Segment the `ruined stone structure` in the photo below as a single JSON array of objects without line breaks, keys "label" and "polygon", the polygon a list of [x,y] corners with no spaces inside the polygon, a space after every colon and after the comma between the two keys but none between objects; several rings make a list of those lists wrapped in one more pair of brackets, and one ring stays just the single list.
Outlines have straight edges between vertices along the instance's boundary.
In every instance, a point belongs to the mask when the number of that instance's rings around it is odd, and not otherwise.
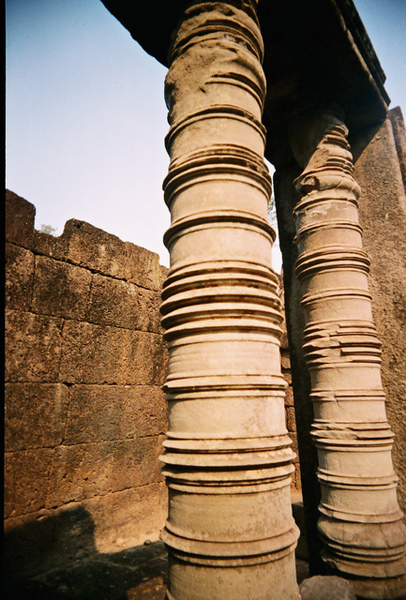
[{"label": "ruined stone structure", "polygon": [[169,491],[169,515],[162,537],[170,552],[169,599],[246,598],[268,599],[270,587],[276,596],[289,600],[299,598],[295,575],[294,551],[298,535],[289,502],[293,455],[284,420],[284,381],[281,375],[278,339],[281,334],[281,306],[277,291],[277,278],[271,268],[271,248],[274,234],[268,223],[267,210],[271,187],[263,159],[265,136],[260,121],[266,87],[261,66],[263,47],[253,8],[245,11],[230,5],[195,4],[186,11],[171,47],[171,65],[166,78],[166,96],[171,127],[166,141],[171,161],[164,188],[172,219],[166,238],[172,264],[163,291],[162,313],[169,353],[169,374],[165,385],[169,404],[169,429],[163,458]]},{"label": "ruined stone structure", "polygon": [[[169,67],[166,85],[170,127],[166,142],[172,162],[163,188],[173,222],[165,237],[172,263],[163,290],[162,319],[169,350],[169,370],[165,385],[169,408],[168,433],[162,458],[169,491],[169,515],[162,535],[170,555],[169,600],[248,599],[299,599],[293,556],[298,533],[292,517],[289,491],[294,457],[286,430],[283,406],[286,384],[282,378],[279,353],[282,317],[277,278],[269,260],[274,233],[266,220],[271,183],[263,161],[263,153],[275,166],[275,195],[284,271],[285,300],[308,548],[312,575],[327,572],[346,577],[361,600],[400,600],[406,596],[405,532],[396,494],[397,479],[392,464],[393,431],[399,435],[393,458],[400,481],[400,507],[405,508],[405,385],[406,175],[404,126],[400,111],[389,111],[383,72],[351,0],[285,0],[280,2],[229,0],[216,2],[151,0],[147,3],[104,0],[105,4],[152,55]],[[160,385],[165,353],[156,313],[162,274],[155,256],[79,222],[70,221],[60,239],[34,232],[32,209],[25,209],[9,215],[9,348],[14,349],[8,365],[9,470],[11,482],[22,464],[32,487],[26,496],[21,481],[10,485],[8,523],[17,538],[34,515],[39,521],[28,533],[31,540],[44,518],[53,541],[52,519],[60,506],[86,509],[107,546],[118,548],[120,513],[127,543],[140,543],[140,529],[126,518],[128,507],[135,511],[141,493],[158,495],[157,512],[145,518],[142,531],[157,531],[166,495],[156,465],[165,421],[161,410],[152,426],[141,415],[142,430],[131,420],[139,404],[146,415],[152,404],[140,402],[139,387],[161,403]],[[26,410],[32,420],[51,422],[49,428],[25,428],[17,416]],[[107,420],[86,412],[89,405],[119,412]],[[153,312],[133,314],[134,298],[142,298]],[[112,294],[118,299],[113,312],[101,300]],[[105,520],[101,505],[114,511],[115,519]],[[150,453],[152,469],[141,459]],[[71,280],[81,292],[69,293]],[[45,362],[34,354],[39,345]],[[140,369],[139,355],[148,359]],[[52,284],[53,296],[43,293]]]},{"label": "ruined stone structure", "polygon": [[6,221],[6,370],[5,380],[5,554],[9,584],[93,555],[116,552],[158,538],[166,516],[167,494],[158,459],[167,425],[166,404],[161,388],[166,374],[166,349],[159,320],[160,293],[166,269],[159,266],[158,256],[80,221],[70,220],[59,238],[34,230],[35,206],[8,191]]},{"label": "ruined stone structure", "polygon": [[[396,480],[391,461],[392,434],[387,423],[380,374],[380,344],[375,332],[367,283],[368,259],[362,247],[357,210],[358,190],[346,136],[355,147],[354,160],[360,158],[387,116],[389,99],[384,88],[384,75],[352,2],[341,0],[262,2],[227,0],[220,2],[153,2],[136,7],[124,0],[103,0],[106,5],[148,52],[168,66],[167,96],[171,129],[167,139],[172,164],[164,187],[173,222],[167,236],[172,262],[163,308],[170,349],[169,373],[170,431],[164,458],[170,491],[169,516],[165,537],[173,559],[168,596],[177,600],[238,596],[231,583],[241,579],[242,597],[266,598],[265,581],[276,582],[294,543],[288,516],[287,498],[264,508],[265,523],[275,520],[263,538],[276,539],[273,548],[259,545],[257,514],[237,532],[233,513],[223,524],[227,509],[221,501],[229,474],[217,454],[233,456],[229,466],[243,464],[249,447],[253,456],[250,466],[258,472],[260,448],[236,443],[242,422],[233,415],[234,431],[229,431],[229,414],[221,411],[226,395],[218,380],[223,374],[224,389],[233,395],[235,376],[245,376],[244,390],[260,399],[266,373],[274,379],[266,384],[275,397],[281,394],[272,346],[277,344],[277,307],[271,293],[264,302],[263,286],[272,289],[269,259],[269,233],[261,218],[261,206],[268,191],[262,162],[263,130],[259,122],[264,98],[263,121],[268,131],[265,154],[276,167],[275,192],[285,280],[286,307],[306,521],[312,572],[323,572],[327,567],[349,579],[360,598],[393,599],[405,596],[405,534],[396,497]],[[271,591],[274,598],[296,597],[293,573],[285,571],[284,588]],[[264,411],[263,441],[282,434],[276,412],[268,423]],[[243,477],[229,495],[229,506],[242,507]],[[264,37],[267,90],[259,66],[262,52],[257,17]],[[394,406],[400,406],[399,388],[385,381]],[[208,495],[211,482],[210,519],[206,518],[200,495]],[[218,399],[212,413],[202,409],[205,396]],[[285,514],[284,528],[292,537],[288,543],[281,535],[279,516]],[[269,480],[283,462],[274,463],[268,453]],[[240,419],[254,410],[246,395]],[[404,185],[396,196],[404,220]],[[240,439],[253,440],[255,428],[252,424]],[[263,353],[256,349],[265,330],[268,336]],[[262,571],[246,568],[255,555]],[[405,146],[390,143],[399,158]],[[254,482],[249,470],[245,476],[246,490]],[[230,351],[230,330],[239,333]],[[217,464],[222,476],[209,479]],[[234,279],[247,288],[236,293]],[[283,562],[273,559],[285,547]],[[398,182],[399,159],[392,178]],[[297,230],[292,218],[293,209],[297,216]],[[251,352],[247,353],[247,326]],[[326,124],[324,114],[334,115]],[[372,164],[367,158],[364,171]]]},{"label": "ruined stone structure", "polygon": [[[159,321],[160,294],[167,269],[159,266],[156,255],[80,221],[68,221],[63,234],[57,238],[34,230],[35,207],[11,192],[7,192],[6,247],[6,393],[5,416],[5,543],[10,597],[16,597],[16,586],[29,585],[35,577],[38,584],[53,586],[51,573],[60,572],[59,578],[67,580],[76,561],[107,561],[105,569],[111,572],[120,555],[147,540],[157,540],[164,525],[167,511],[167,492],[160,470],[159,456],[167,426],[167,403],[160,387],[166,377],[167,351]],[[287,381],[286,410],[288,427],[296,447],[294,410],[286,332],[284,328],[281,356],[283,377]],[[292,490],[300,490],[299,464],[296,456]],[[146,573],[135,571],[129,580],[136,583]],[[137,360],[127,359],[130,347]],[[146,551],[139,549],[140,559]]]}]

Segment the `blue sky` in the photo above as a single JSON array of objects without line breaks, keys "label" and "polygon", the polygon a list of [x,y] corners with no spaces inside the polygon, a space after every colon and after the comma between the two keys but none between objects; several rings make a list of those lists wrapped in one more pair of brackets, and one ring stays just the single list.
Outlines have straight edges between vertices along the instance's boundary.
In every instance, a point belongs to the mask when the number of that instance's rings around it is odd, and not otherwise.
[{"label": "blue sky", "polygon": [[[56,235],[62,234],[64,224],[70,217],[84,220],[111,233],[158,253],[162,264],[169,265],[167,252],[162,243],[162,236],[169,223],[169,213],[163,201],[161,186],[169,161],[162,141],[168,129],[163,92],[163,85],[166,69],[144,52],[99,0],[6,0],[6,99],[7,187],[36,205],[36,227],[47,224],[57,228]],[[386,88],[392,100],[391,107],[400,105],[406,117],[406,0],[354,0],[387,77]],[[274,268],[280,270],[280,258],[275,251]]]}]

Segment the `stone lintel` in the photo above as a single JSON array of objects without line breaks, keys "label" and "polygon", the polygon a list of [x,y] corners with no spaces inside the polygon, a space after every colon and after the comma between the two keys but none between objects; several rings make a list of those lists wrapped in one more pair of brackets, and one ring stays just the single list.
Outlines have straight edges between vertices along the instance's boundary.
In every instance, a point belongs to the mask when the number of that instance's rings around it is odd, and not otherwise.
[{"label": "stone lintel", "polygon": [[[346,123],[351,135],[385,119],[390,100],[384,88],[385,75],[352,0],[285,0],[277,2],[262,0],[258,5],[258,15],[265,47],[264,70],[267,82],[267,91],[263,120],[268,132],[265,155],[278,168],[293,161],[287,134],[290,116],[300,110],[337,103],[345,109]],[[102,0],[104,5],[129,31],[134,39],[150,54],[164,65],[168,66],[168,51],[172,34],[186,5],[187,0],[152,0],[134,3],[123,0]]]}]

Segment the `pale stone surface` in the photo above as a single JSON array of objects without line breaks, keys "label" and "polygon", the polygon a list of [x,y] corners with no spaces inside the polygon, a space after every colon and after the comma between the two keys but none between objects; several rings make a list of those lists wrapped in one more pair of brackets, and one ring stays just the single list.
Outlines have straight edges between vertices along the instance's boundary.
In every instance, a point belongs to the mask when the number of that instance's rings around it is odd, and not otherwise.
[{"label": "pale stone surface", "polygon": [[315,576],[304,580],[300,585],[299,588],[302,600],[356,600],[356,596],[352,589],[350,584],[345,580],[336,576]]},{"label": "pale stone surface", "polygon": [[373,323],[367,277],[369,261],[362,248],[361,231],[358,221],[357,200],[360,190],[353,177],[352,157],[346,140],[347,130],[336,113],[327,111],[295,123],[293,136],[297,159],[305,164],[304,172],[297,180],[297,187],[302,197],[295,209],[298,252],[296,271],[302,286],[302,304],[305,316],[304,350],[310,374],[314,412],[313,435],[317,446],[319,463],[318,476],[321,488],[320,517],[318,527],[325,547],[323,558],[333,568],[347,577],[358,577],[363,580],[362,593],[365,598],[398,598],[406,593],[402,576],[406,570],[405,552],[406,534],[396,496],[396,478],[391,461],[392,434],[386,420],[384,396],[380,375],[380,345]]},{"label": "pale stone surface", "polygon": [[64,440],[67,445],[131,438],[136,439],[146,436],[154,436],[166,433],[167,423],[167,415],[166,404],[162,398],[162,392],[158,386],[150,385],[129,386],[117,385],[90,385],[78,384],[71,387],[70,397],[69,412],[65,427],[65,436]]},{"label": "pale stone surface", "polygon": [[274,236],[266,215],[271,184],[263,159],[265,132],[260,122],[266,86],[261,65],[263,46],[256,19],[254,2],[194,3],[187,9],[173,37],[171,64],[166,80],[166,96],[171,127],[165,142],[172,161],[164,184],[166,201],[171,213],[171,225],[164,238],[170,253],[171,265],[163,291],[162,315],[169,349],[169,369],[165,387],[169,404],[169,430],[163,457],[169,490],[169,514],[162,537],[170,552],[169,600],[193,600],[250,598],[260,600],[268,599],[270,588],[275,599],[291,600],[299,598],[295,574],[294,552],[297,536],[289,502],[293,455],[287,435],[283,406],[285,383],[281,375],[279,345],[282,317],[277,278],[271,269],[271,249]]}]

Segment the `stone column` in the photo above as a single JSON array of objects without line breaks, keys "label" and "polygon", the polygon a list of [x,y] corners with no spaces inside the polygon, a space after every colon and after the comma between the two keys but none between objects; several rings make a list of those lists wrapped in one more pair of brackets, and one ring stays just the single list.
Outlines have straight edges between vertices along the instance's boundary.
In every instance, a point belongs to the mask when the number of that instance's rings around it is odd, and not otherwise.
[{"label": "stone column", "polygon": [[361,228],[358,222],[357,200],[360,190],[353,177],[352,156],[346,139],[347,130],[338,114],[326,112],[311,119],[298,120],[293,129],[293,145],[298,161],[305,165],[302,175],[295,182],[302,197],[295,209],[298,252],[296,271],[302,287],[302,304],[305,316],[304,349],[311,378],[311,393],[314,409],[313,435],[318,451],[318,477],[321,489],[320,518],[318,526],[324,546],[324,560],[335,570],[352,580],[356,593],[363,598],[384,599],[405,598],[405,531],[396,496],[396,476],[392,467],[391,452],[393,437],[386,419],[384,394],[380,374],[381,350],[372,319],[371,300],[368,290],[368,259],[362,248]]},{"label": "stone column", "polygon": [[261,63],[263,49],[253,1],[192,3],[174,35],[166,89],[170,128],[166,143],[172,161],[164,185],[166,202],[171,212],[171,225],[164,238],[170,253],[171,266],[163,291],[162,315],[169,349],[169,374],[165,385],[169,406],[169,430],[162,459],[169,489],[169,513],[162,537],[169,550],[170,576],[168,595],[169,600],[248,599],[298,600],[294,554],[298,533],[291,514],[290,487],[293,454],[284,421],[284,382],[281,376],[278,339],[282,320],[277,278],[271,267],[271,249],[275,234],[267,221],[267,207],[272,185],[263,160],[265,133],[261,121],[265,84]]}]

